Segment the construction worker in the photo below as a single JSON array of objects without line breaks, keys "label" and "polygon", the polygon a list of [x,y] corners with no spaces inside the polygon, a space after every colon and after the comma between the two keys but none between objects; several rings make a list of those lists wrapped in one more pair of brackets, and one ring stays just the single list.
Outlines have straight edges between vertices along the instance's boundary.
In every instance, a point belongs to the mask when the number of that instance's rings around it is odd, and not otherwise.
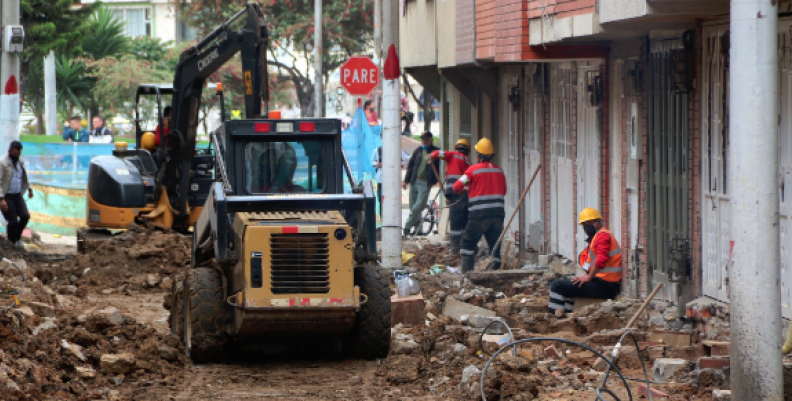
[{"label": "construction worker", "polygon": [[568,280],[558,280],[553,282],[550,289],[549,308],[551,313],[561,310],[568,313],[573,311],[574,297],[587,298],[614,299],[619,292],[622,267],[621,248],[615,237],[605,228],[601,215],[595,208],[585,208],[580,212],[579,223],[587,236],[586,242],[590,245],[579,254],[579,263],[586,273]]},{"label": "construction worker", "polygon": [[469,143],[466,139],[461,139],[454,145],[455,151],[447,151],[437,150],[431,153],[430,157],[435,160],[441,158],[446,162],[446,179],[444,187],[444,194],[449,205],[450,235],[450,246],[451,254],[459,257],[460,245],[463,231],[468,220],[468,195],[465,191],[458,196],[454,191],[453,186],[472,164],[468,156],[470,148]]},{"label": "construction worker", "polygon": [[464,188],[468,187],[468,220],[463,233],[460,252],[463,272],[468,272],[474,269],[476,247],[482,235],[486,238],[494,262],[489,268],[497,271],[500,267],[501,261],[498,249],[493,249],[503,229],[505,213],[504,204],[507,191],[506,180],[503,170],[492,162],[494,155],[494,148],[492,143],[489,139],[485,138],[479,141],[475,147],[480,162],[468,168],[462,176],[453,185],[453,189],[456,194],[460,194]]}]

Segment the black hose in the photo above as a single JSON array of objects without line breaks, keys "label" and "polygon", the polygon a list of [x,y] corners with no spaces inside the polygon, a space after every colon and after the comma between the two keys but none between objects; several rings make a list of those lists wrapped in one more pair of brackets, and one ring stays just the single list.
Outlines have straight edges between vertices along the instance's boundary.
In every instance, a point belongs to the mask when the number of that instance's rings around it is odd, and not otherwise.
[{"label": "black hose", "polygon": [[[480,389],[482,401],[487,401],[484,389],[484,378],[489,367],[492,362],[498,355],[511,346],[515,346],[524,343],[546,341],[553,341],[577,346],[593,353],[598,357],[602,359],[609,364],[609,373],[611,367],[618,374],[625,386],[630,401],[634,401],[627,380],[618,367],[614,363],[614,362],[598,351],[584,344],[569,340],[560,338],[540,337],[524,339],[507,344],[502,348],[495,352],[486,363],[482,371],[480,379]],[[621,401],[613,392],[605,388],[605,382],[603,385],[596,389],[597,399],[601,401],[609,401],[602,397],[601,392],[604,392],[613,397],[618,401]]]}]

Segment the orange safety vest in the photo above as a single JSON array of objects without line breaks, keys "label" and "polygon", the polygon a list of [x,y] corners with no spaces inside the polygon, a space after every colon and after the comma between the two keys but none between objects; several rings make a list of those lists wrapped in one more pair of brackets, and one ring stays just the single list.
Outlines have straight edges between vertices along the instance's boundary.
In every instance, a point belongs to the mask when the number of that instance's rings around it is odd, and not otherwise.
[{"label": "orange safety vest", "polygon": [[590,268],[594,266],[596,261],[596,255],[593,246],[598,235],[603,233],[611,237],[609,255],[604,267],[599,270],[596,277],[609,282],[619,282],[621,279],[622,266],[621,249],[615,237],[606,229],[602,227],[595,235],[592,239],[588,248],[583,250],[579,256],[579,262],[582,268],[588,272]]}]

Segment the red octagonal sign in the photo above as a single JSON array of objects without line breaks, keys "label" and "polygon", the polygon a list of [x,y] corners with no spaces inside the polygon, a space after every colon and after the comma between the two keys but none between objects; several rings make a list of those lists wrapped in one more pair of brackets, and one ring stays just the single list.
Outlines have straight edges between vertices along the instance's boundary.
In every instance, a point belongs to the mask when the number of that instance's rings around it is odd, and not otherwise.
[{"label": "red octagonal sign", "polygon": [[340,72],[341,76],[341,84],[350,94],[354,95],[363,96],[367,95],[376,88],[379,82],[379,70],[377,66],[370,58],[361,56],[354,56],[342,65]]}]

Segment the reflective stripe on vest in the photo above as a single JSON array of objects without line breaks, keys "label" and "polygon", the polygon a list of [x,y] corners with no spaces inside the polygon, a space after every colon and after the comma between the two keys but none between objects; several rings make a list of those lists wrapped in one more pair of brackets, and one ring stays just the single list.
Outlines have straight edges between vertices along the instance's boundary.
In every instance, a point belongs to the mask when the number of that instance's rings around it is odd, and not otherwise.
[{"label": "reflective stripe on vest", "polygon": [[622,270],[621,261],[621,249],[617,241],[609,231],[603,228],[592,238],[591,243],[588,248],[581,253],[579,260],[582,268],[587,271],[596,264],[597,256],[592,247],[596,238],[600,233],[604,233],[610,236],[611,249],[608,254],[608,259],[603,267],[597,272],[596,277],[600,278],[606,281],[613,282],[617,282],[621,280],[621,274]]}]

